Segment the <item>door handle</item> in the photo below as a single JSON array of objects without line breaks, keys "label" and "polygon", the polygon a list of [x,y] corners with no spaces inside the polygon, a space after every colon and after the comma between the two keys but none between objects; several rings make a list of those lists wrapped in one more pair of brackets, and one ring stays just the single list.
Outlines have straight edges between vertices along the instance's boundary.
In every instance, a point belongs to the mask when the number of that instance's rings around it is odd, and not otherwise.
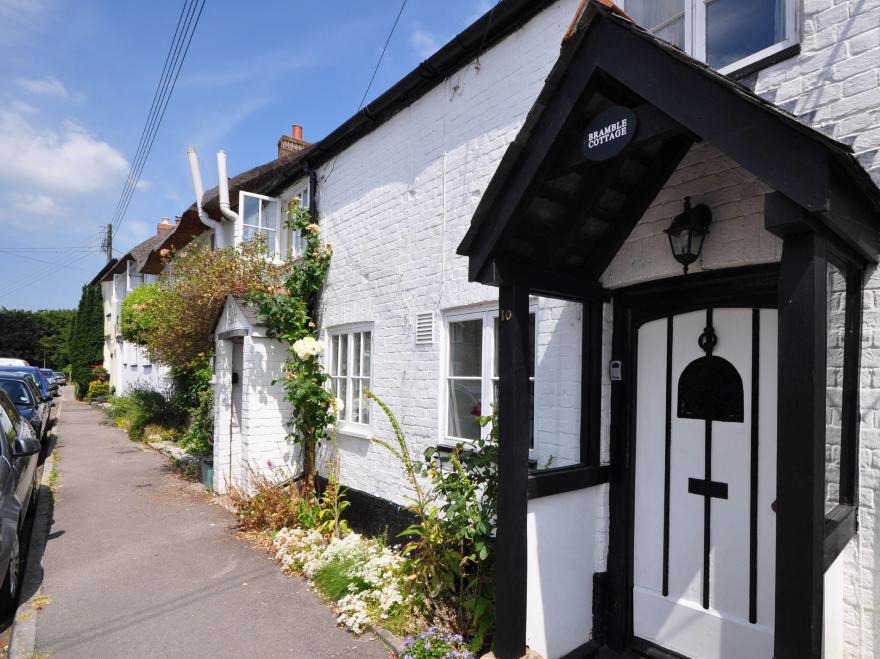
[{"label": "door handle", "polygon": [[774,500],[770,505],[771,510],[775,513],[779,512],[778,511],[777,500]]}]

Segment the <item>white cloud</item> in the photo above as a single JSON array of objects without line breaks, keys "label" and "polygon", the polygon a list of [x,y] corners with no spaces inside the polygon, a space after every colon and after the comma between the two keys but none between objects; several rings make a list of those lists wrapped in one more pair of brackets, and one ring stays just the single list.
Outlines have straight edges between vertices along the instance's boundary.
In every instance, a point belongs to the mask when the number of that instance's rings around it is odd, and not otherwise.
[{"label": "white cloud", "polygon": [[10,49],[21,44],[29,43],[36,24],[40,23],[47,12],[48,4],[47,0],[0,0],[0,46]]},{"label": "white cloud", "polygon": [[41,78],[17,78],[14,82],[20,87],[31,94],[36,95],[53,96],[72,100],[79,103],[84,102],[86,98],[84,94],[71,92],[56,78],[50,76],[46,76]]},{"label": "white cloud", "polygon": [[426,31],[421,29],[417,29],[411,33],[409,38],[410,44],[416,51],[421,58],[427,58],[435,53],[439,49],[439,45],[435,37]]},{"label": "white cloud", "polygon": [[93,193],[117,186],[122,180],[128,168],[128,164],[124,156],[107,142],[99,140],[78,124],[68,121],[63,123],[60,131],[34,126],[23,113],[0,109],[0,178],[11,182],[28,184],[40,192],[55,193]]},{"label": "white cloud", "polygon": [[61,216],[69,212],[69,209],[57,203],[53,197],[45,194],[21,193],[13,193],[10,199],[12,207],[17,210],[34,216],[51,217]]},{"label": "white cloud", "polygon": [[143,179],[139,179],[135,187],[136,190],[149,190],[152,186],[152,182],[148,180]]}]

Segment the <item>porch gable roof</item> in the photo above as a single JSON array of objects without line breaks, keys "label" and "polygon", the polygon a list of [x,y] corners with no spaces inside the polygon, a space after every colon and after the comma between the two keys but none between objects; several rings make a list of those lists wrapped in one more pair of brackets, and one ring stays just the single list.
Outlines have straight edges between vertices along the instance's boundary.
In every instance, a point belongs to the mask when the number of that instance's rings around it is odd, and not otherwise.
[{"label": "porch gable roof", "polygon": [[[865,261],[876,261],[880,250],[880,191],[848,147],[801,123],[797,119],[742,86],[650,34],[603,3],[586,1],[562,44],[560,56],[515,140],[505,153],[474,214],[471,225],[456,251],[469,257],[469,278],[493,284],[505,280],[505,272],[526,270],[530,279],[550,275],[596,281],[694,142],[706,141],[811,214],[816,229],[830,234]],[[601,162],[589,162],[580,149],[590,121],[611,107],[627,108],[635,115],[637,128],[631,142],[618,154]]]}]

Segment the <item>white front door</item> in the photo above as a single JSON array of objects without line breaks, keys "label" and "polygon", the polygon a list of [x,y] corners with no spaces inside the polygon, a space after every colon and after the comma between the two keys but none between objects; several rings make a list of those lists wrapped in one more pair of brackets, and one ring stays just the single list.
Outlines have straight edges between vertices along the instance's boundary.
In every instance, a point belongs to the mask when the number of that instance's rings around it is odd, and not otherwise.
[{"label": "white front door", "polygon": [[775,571],[775,514],[772,509],[776,488],[777,311],[742,308],[703,309],[647,322],[638,329],[637,343],[636,428],[634,495],[633,632],[639,638],[694,659],[772,658],[773,647]]}]

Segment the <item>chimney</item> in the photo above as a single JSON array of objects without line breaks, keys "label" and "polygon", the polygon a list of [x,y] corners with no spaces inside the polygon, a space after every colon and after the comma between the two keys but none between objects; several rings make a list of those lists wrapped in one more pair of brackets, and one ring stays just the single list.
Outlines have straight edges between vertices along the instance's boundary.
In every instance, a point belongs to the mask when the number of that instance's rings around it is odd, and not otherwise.
[{"label": "chimney", "polygon": [[292,125],[291,136],[286,135],[282,135],[278,142],[278,157],[279,159],[291,156],[301,151],[311,144],[302,139],[302,126],[295,124]]},{"label": "chimney", "polygon": [[160,222],[157,226],[157,235],[161,235],[173,230],[175,227],[175,225],[171,223],[168,217],[163,217]]}]

